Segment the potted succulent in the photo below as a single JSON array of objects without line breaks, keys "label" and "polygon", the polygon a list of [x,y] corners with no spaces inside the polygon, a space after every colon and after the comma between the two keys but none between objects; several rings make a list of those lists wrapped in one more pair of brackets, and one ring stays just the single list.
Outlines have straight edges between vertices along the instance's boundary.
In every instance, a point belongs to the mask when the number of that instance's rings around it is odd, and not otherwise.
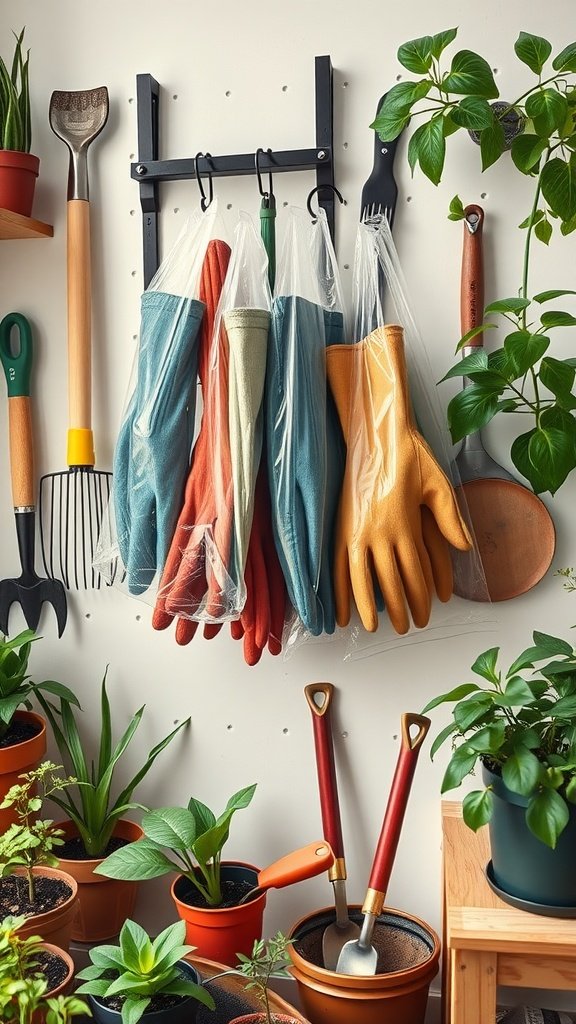
[{"label": "potted succulent", "polygon": [[442,793],[455,789],[480,763],[483,787],[467,793],[463,801],[463,816],[467,825],[475,830],[489,822],[492,861],[488,872],[502,892],[535,905],[576,909],[576,876],[574,872],[574,851],[576,843],[576,652],[569,641],[535,631],[532,645],[518,655],[506,672],[498,667],[499,647],[482,652],[471,667],[478,680],[463,683],[427,703],[424,714],[443,703],[453,704],[452,721],[441,730],[430,749],[432,757],[446,740],[451,738],[452,752],[442,782]]},{"label": "potted succulent", "polygon": [[3,803],[16,809],[17,820],[0,837],[0,918],[12,914],[25,915],[27,920],[20,930],[22,935],[38,934],[44,939],[68,951],[74,906],[77,896],[77,886],[74,879],[56,866],[59,862],[53,850],[62,843],[61,833],[52,820],[38,818],[44,799],[75,781],[58,776],[60,767],[46,760],[36,769],[21,776],[21,782],[10,790]]},{"label": "potted succulent", "polygon": [[120,933],[118,946],[96,946],[88,951],[92,964],[78,973],[77,977],[84,982],[77,990],[80,994],[87,994],[96,1024],[136,1024],[142,1017],[145,1024],[194,1024],[200,1003],[213,1010],[215,1000],[202,986],[200,977],[194,967],[183,958],[195,948],[184,944],[186,928],[183,921],[176,922],[165,929],[152,941],[145,931],[134,921],[127,919]]},{"label": "potted succulent", "polygon": [[16,40],[9,70],[4,60],[0,56],[0,207],[25,216],[31,216],[36,179],[39,171],[39,159],[30,153],[31,143],[31,116],[29,86],[29,50],[24,54],[23,49],[24,27],[19,34],[13,33]]},{"label": "potted succulent", "polygon": [[[61,683],[48,680],[34,684],[28,673],[28,664],[32,643],[41,638],[32,630],[28,629],[10,639],[0,634],[0,804],[10,788],[15,784],[20,773],[32,770],[40,763],[46,752],[46,724],[44,718],[31,710],[30,698],[44,692],[50,693],[78,706],[78,701],[72,692]],[[16,820],[13,808],[2,808],[0,812],[0,833]],[[23,706],[28,710],[19,710]]]},{"label": "potted succulent", "polygon": [[68,953],[54,945],[43,942],[39,936],[33,935],[22,937],[20,930],[26,918],[9,916],[0,921],[0,1019],[4,1022],[13,1021],[18,1024],[64,1024],[78,1014],[89,1012],[87,1005],[83,1001],[65,998],[71,987],[74,974],[74,962]]},{"label": "potted succulent", "polygon": [[[508,331],[502,346],[489,354],[479,349],[459,360],[446,376],[465,376],[470,382],[448,404],[448,423],[455,442],[485,426],[494,416],[519,413],[525,431],[513,440],[510,452],[511,462],[537,493],[557,491],[576,467],[576,363],[561,352],[552,356],[550,332],[576,326],[576,315],[556,306],[557,299],[576,294],[569,288],[549,287],[534,294],[530,286],[530,267],[535,240],[547,246],[555,229],[564,237],[576,230],[576,42],[570,42],[556,53],[548,39],[521,31],[514,45],[514,55],[530,73],[517,99],[493,103],[499,96],[491,64],[473,50],[459,49],[444,67],[446,53],[458,34],[456,28],[405,42],[397,51],[400,64],[418,77],[401,81],[389,90],[372,126],[384,142],[397,138],[420,113],[425,117],[410,137],[406,155],[412,170],[418,167],[436,185],[440,183],[450,137],[469,131],[478,145],[484,172],[510,151],[510,170],[533,183],[532,199],[526,217],[519,213],[522,260],[518,294],[490,303],[484,311],[487,317],[498,316]],[[457,349],[467,345],[475,335],[498,326],[489,318],[461,339]],[[450,219],[464,219],[463,202],[456,195],[450,205]]]},{"label": "potted succulent", "polygon": [[178,913],[186,922],[187,938],[197,949],[199,955],[223,964],[234,965],[237,952],[250,952],[255,938],[261,937],[265,892],[239,906],[239,900],[257,885],[258,868],[239,862],[221,862],[222,850],[228,840],[231,820],[236,811],[249,805],[257,786],[251,785],[234,794],[218,818],[207,806],[193,797],[186,807],[167,807],[147,812],[142,819],[143,839],[114,852],[96,869],[96,873],[109,877],[132,880],[145,880],[177,872],[171,891]]},{"label": "potted succulent", "polygon": [[238,954],[239,971],[247,980],[246,989],[254,990],[263,1010],[234,1018],[230,1024],[290,1024],[299,1024],[301,1018],[273,1012],[270,1005],[269,987],[272,976],[281,977],[290,977],[287,967],[291,963],[288,950],[293,940],[287,938],[282,932],[278,932],[275,936],[266,941],[262,939],[255,941],[250,955]]},{"label": "potted succulent", "polygon": [[67,699],[61,698],[58,710],[40,693],[38,698],[50,724],[62,759],[77,779],[77,789],[68,787],[60,794],[54,794],[51,798],[66,815],[66,820],[59,823],[64,842],[59,852],[60,867],[75,878],[80,889],[72,929],[72,939],[84,942],[100,941],[117,936],[124,921],[132,913],[137,893],[137,882],[106,878],[94,872],[106,856],[114,850],[133,842],[143,835],[139,825],[124,817],[134,809],[147,809],[132,799],[135,790],[145,777],[157,758],[179,731],[190,723],[189,717],[150,750],[144,763],[128,783],[116,787],[121,790],[113,797],[113,788],[119,765],[140,723],[145,707],[138,709],[117,742],[113,742],[111,709],[106,687],[106,673],[101,684],[100,706],[99,751],[97,760],[87,758],[73,708]]}]

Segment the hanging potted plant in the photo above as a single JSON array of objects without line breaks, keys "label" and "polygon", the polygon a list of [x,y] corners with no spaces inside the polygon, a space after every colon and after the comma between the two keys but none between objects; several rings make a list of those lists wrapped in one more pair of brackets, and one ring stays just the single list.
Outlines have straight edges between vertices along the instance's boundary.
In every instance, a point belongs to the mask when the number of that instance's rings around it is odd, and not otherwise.
[{"label": "hanging potted plant", "polygon": [[463,799],[463,816],[467,825],[474,830],[489,822],[491,854],[488,876],[505,897],[510,896],[536,908],[565,908],[569,917],[576,913],[576,876],[574,872],[574,851],[576,844],[576,652],[570,642],[541,632],[533,632],[533,645],[518,655],[505,673],[498,665],[499,647],[481,653],[471,668],[480,681],[464,683],[428,702],[424,714],[443,703],[453,703],[452,721],[442,729],[430,749],[433,757],[444,741],[451,738],[452,752],[442,783],[443,794],[458,786],[480,763],[484,787],[468,793]]},{"label": "hanging potted plant", "polygon": [[96,1024],[137,1024],[142,1018],[143,1024],[194,1024],[200,1004],[214,1010],[212,995],[203,988],[197,970],[183,958],[195,948],[184,944],[186,928],[183,921],[176,922],[165,929],[152,941],[145,931],[132,920],[127,920],[120,933],[118,946],[97,946],[88,951],[92,964],[78,973],[77,977],[84,982],[76,991],[87,995]]},{"label": "hanging potted plant", "polygon": [[24,27],[19,35],[14,34],[16,40],[10,70],[0,56],[0,207],[25,216],[31,216],[36,180],[39,170],[39,158],[30,153],[31,143],[31,118],[29,84],[29,50],[24,54],[23,49]]},{"label": "hanging potted plant", "polygon": [[[41,638],[32,630],[28,629],[10,639],[0,634],[0,833],[17,819],[13,806],[5,807],[1,805],[9,789],[16,784],[20,774],[35,769],[46,753],[46,724],[44,718],[31,710],[30,697],[43,692],[51,693],[78,707],[78,701],[72,692],[62,684],[52,681],[34,683],[28,674],[28,662],[32,643]],[[28,710],[19,710],[23,706]]]},{"label": "hanging potted plant", "polygon": [[96,873],[115,878],[134,880],[145,880],[177,872],[171,891],[178,913],[186,922],[186,940],[192,942],[200,956],[229,965],[235,964],[238,951],[249,953],[256,938],[260,938],[266,894],[261,893],[241,906],[240,899],[257,886],[258,868],[242,862],[221,862],[222,851],[228,838],[232,816],[239,809],[247,807],[252,799],[256,786],[252,785],[233,794],[219,818],[198,799],[191,798],[187,807],[167,807],[147,812],[142,819],[143,839],[113,853],[96,869]]},{"label": "hanging potted plant", "polygon": [[53,850],[62,843],[61,833],[52,820],[38,818],[44,799],[75,781],[57,776],[60,767],[46,760],[34,771],[21,775],[21,782],[8,792],[3,804],[15,807],[17,819],[0,837],[0,919],[9,915],[25,915],[26,921],[19,931],[24,936],[36,934],[67,951],[69,946],[71,927],[77,896],[77,884],[73,878],[56,867],[58,861]]},{"label": "hanging potted plant", "polygon": [[179,731],[190,723],[189,718],[182,722],[150,751],[143,765],[114,798],[112,794],[119,764],[139,725],[145,706],[136,712],[117,743],[113,745],[111,708],[106,688],[106,673],[101,684],[100,746],[97,760],[87,758],[73,708],[68,700],[61,698],[59,710],[40,694],[38,698],[49,722],[62,758],[77,780],[77,793],[72,786],[51,798],[66,815],[66,820],[59,822],[63,843],[59,851],[59,866],[74,877],[78,885],[78,901],[72,927],[72,939],[84,942],[97,942],[117,936],[123,923],[133,911],[137,893],[137,880],[113,880],[96,873],[96,869],[111,852],[138,840],[143,834],[139,825],[124,816],[133,810],[146,808],[132,800],[134,791],[145,777],[159,754],[165,749]]},{"label": "hanging potted plant", "polygon": [[302,1018],[274,1012],[270,1004],[270,994],[269,987],[272,976],[281,977],[291,977],[287,969],[291,961],[287,951],[293,940],[288,939],[283,933],[279,932],[267,941],[262,939],[255,941],[250,955],[238,954],[239,972],[247,979],[246,990],[254,990],[262,1007],[261,1011],[248,1014],[233,1018],[230,1024],[299,1024]]},{"label": "hanging potted plant", "polygon": [[17,1024],[46,1024],[47,1012],[51,1013],[50,1024],[64,1024],[73,1017],[88,1011],[87,1004],[82,1000],[66,997],[72,986],[74,972],[74,962],[68,953],[54,945],[43,942],[39,936],[31,935],[23,938],[20,931],[26,918],[9,916],[0,922],[0,1018],[4,1024],[13,1021]]}]

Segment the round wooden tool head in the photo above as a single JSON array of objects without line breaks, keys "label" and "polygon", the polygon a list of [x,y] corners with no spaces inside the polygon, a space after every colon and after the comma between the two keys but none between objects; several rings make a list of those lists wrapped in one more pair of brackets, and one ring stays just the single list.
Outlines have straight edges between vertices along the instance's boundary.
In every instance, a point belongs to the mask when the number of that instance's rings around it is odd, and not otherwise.
[{"label": "round wooden tool head", "polygon": [[503,479],[490,478],[475,480],[462,484],[461,488],[467,504],[479,554],[486,578],[486,588],[471,578],[455,581],[455,593],[469,600],[497,602],[514,598],[528,591],[540,581],[550,566],[555,551],[555,529],[551,516],[543,502],[532,492],[519,483]]}]

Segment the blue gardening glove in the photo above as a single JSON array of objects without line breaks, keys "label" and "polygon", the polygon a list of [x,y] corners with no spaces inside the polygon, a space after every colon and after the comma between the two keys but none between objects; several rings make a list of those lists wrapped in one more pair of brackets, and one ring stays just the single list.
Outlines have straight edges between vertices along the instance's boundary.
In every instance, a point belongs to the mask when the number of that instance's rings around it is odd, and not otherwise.
[{"label": "blue gardening glove", "polygon": [[267,453],[275,543],[291,601],[305,627],[314,635],[334,630],[334,604],[329,553],[334,516],[340,480],[333,466],[338,463],[337,451],[331,452],[329,464],[327,451],[333,448],[332,434],[337,425],[334,415],[327,419],[327,391],[325,365],[325,345],[341,340],[342,318],[299,296],[281,296],[274,299],[267,371],[265,406]]},{"label": "blue gardening glove", "polygon": [[146,591],[165,562],[181,505],[193,437],[197,386],[197,337],[205,306],[199,301],[161,292],[147,291],[141,296],[141,322],[136,386],[120,429],[114,455],[113,499],[118,543],[130,594],[139,595]]}]

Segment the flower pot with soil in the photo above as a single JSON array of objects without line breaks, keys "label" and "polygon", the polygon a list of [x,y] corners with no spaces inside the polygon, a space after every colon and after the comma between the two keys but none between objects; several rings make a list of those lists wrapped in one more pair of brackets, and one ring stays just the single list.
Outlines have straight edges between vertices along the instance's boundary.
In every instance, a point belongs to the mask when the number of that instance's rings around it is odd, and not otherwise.
[{"label": "flower pot with soil", "polygon": [[10,70],[0,56],[0,207],[27,216],[31,216],[36,180],[39,170],[39,159],[31,153],[31,117],[29,83],[29,49],[24,56],[23,49],[24,28],[19,35],[14,34],[16,40]]},{"label": "flower pot with soil", "polygon": [[235,965],[237,952],[250,953],[255,939],[261,937],[263,914],[266,897],[264,892],[240,906],[240,899],[257,886],[258,870],[246,864],[221,862],[222,850],[229,836],[231,818],[238,809],[248,807],[256,787],[252,785],[234,793],[219,817],[197,799],[191,798],[187,807],[168,807],[148,812],[142,819],[144,839],[111,854],[95,872],[109,877],[132,880],[143,880],[178,872],[171,890],[178,912],[186,922],[186,938],[196,947],[198,955],[228,965]]},{"label": "flower pot with soil", "polygon": [[[44,691],[77,705],[78,701],[72,692],[62,684],[52,681],[34,683],[28,673],[28,663],[32,643],[40,638],[32,630],[28,629],[11,639],[0,635],[0,805],[11,787],[17,784],[20,773],[30,771],[37,767],[46,753],[46,723],[41,716],[31,711],[30,697],[37,696]],[[14,807],[0,808],[0,833],[6,830],[16,819]],[[18,710],[22,705],[29,710],[24,711]]]},{"label": "flower pot with soil", "polygon": [[152,941],[144,930],[133,921],[127,919],[120,933],[118,946],[96,946],[89,951],[91,965],[78,973],[78,977],[83,983],[76,991],[87,995],[96,1024],[136,1024],[141,1018],[144,1024],[194,1024],[200,1004],[214,1009],[214,999],[200,983],[200,977],[194,967],[183,959],[194,948],[184,944],[186,926],[180,921],[169,926]]},{"label": "flower pot with soil", "polygon": [[131,780],[121,788],[116,797],[112,795],[120,761],[140,723],[145,707],[141,707],[134,715],[117,743],[113,746],[111,709],[106,688],[106,673],[101,685],[100,747],[97,760],[89,761],[84,752],[84,746],[73,708],[68,700],[62,697],[58,710],[40,694],[38,698],[50,724],[63,761],[72,771],[77,781],[77,793],[73,786],[50,798],[68,817],[61,824],[63,844],[59,852],[60,867],[75,878],[80,888],[71,938],[84,942],[97,942],[117,936],[124,922],[132,914],[137,894],[137,880],[112,880],[96,873],[96,869],[110,853],[136,841],[144,834],[137,824],[122,818],[129,811],[146,808],[132,800],[135,790],[147,774],[157,757],[181,729],[189,724],[189,718],[182,722],[150,751],[145,762]]},{"label": "flower pot with soil", "polygon": [[493,648],[479,655],[471,669],[483,681],[465,683],[431,700],[425,710],[447,702],[454,703],[451,723],[441,730],[432,747],[432,756],[450,735],[453,749],[442,783],[442,793],[457,787],[480,761],[485,789],[471,791],[463,799],[463,819],[474,831],[489,822],[492,862],[487,867],[488,878],[502,897],[526,901],[525,909],[543,913],[566,909],[567,917],[576,914],[576,885],[574,880],[573,857],[576,834],[576,651],[568,641],[535,631],[532,646],[520,653],[506,672],[498,668],[499,648]]},{"label": "flower pot with soil", "polygon": [[45,941],[50,941],[64,949],[68,949],[77,893],[77,884],[73,878],[55,867],[58,862],[52,850],[62,843],[59,831],[51,820],[36,818],[44,799],[71,782],[56,775],[59,767],[49,762],[43,762],[37,770],[21,775],[21,783],[8,792],[3,804],[15,807],[17,819],[0,838],[0,919],[9,915],[24,915],[27,919],[20,929],[23,935],[39,934]]}]

